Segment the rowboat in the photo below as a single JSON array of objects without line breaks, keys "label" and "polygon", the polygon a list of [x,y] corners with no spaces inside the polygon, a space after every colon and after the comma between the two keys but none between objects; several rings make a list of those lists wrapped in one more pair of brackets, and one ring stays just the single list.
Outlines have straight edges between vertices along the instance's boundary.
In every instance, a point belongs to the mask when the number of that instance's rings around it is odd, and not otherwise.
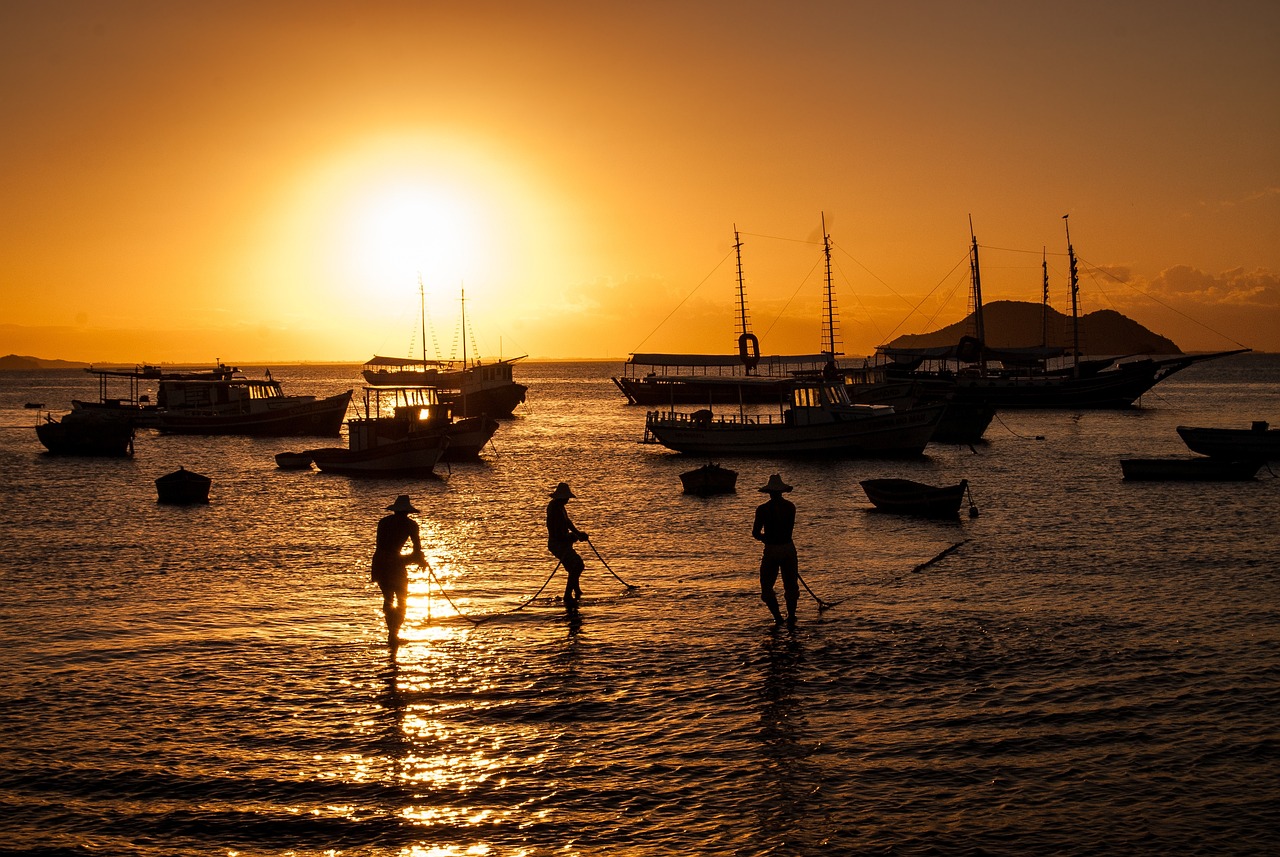
[{"label": "rowboat", "polygon": [[159,502],[169,504],[186,504],[209,503],[208,495],[211,484],[211,478],[192,471],[187,471],[181,466],[178,470],[160,477],[155,480]]},{"label": "rowboat", "polygon": [[680,477],[682,482],[684,493],[700,496],[708,496],[716,494],[735,493],[738,472],[713,463],[708,463],[702,467],[682,473]]},{"label": "rowboat", "polygon": [[1190,458],[1168,458],[1122,459],[1121,464],[1124,479],[1133,481],[1252,481],[1263,463],[1257,460],[1235,460],[1206,457]]},{"label": "rowboat", "polygon": [[1190,450],[1213,457],[1241,460],[1280,461],[1280,429],[1269,429],[1267,421],[1254,421],[1250,429],[1233,429],[1178,426],[1176,430]]},{"label": "rowboat", "polygon": [[905,479],[895,478],[862,480],[860,484],[868,498],[878,510],[891,513],[930,517],[955,517],[968,488],[967,480],[961,480],[958,484],[938,487]]}]

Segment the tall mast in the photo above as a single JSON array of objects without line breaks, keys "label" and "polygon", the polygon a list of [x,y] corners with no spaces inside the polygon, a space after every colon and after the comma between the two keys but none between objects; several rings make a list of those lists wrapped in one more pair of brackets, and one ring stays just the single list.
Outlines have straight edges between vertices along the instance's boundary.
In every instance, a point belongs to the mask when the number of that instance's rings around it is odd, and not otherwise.
[{"label": "tall mast", "polygon": [[744,277],[741,253],[742,242],[735,223],[734,228],[735,241],[734,246],[736,254],[737,268],[737,300],[739,337],[750,332],[745,296]]},{"label": "tall mast", "polygon": [[460,300],[461,306],[462,348],[462,371],[459,376],[462,399],[462,414],[467,416],[467,395],[466,391],[468,379],[467,335],[465,315],[465,288],[461,288],[461,296]]},{"label": "tall mast", "polygon": [[973,229],[971,215],[969,219],[971,234],[971,273],[972,295],[974,307],[975,335],[979,343],[979,366],[985,369],[985,329],[981,288],[978,244]]},{"label": "tall mast", "polygon": [[426,366],[427,354],[425,340],[426,335],[425,312],[425,291],[421,274],[419,272],[418,281],[420,293],[420,307],[421,329],[422,340],[421,342],[423,366],[425,372]]},{"label": "tall mast", "polygon": [[824,329],[822,333],[822,350],[828,354],[830,361],[834,362],[835,356],[838,352],[835,329],[835,308],[831,261],[830,237],[825,228],[825,212],[821,216],[825,264],[825,298]]},{"label": "tall mast", "polygon": [[1049,279],[1047,267],[1047,248],[1042,247],[1042,265],[1043,279],[1042,302],[1042,347],[1047,348],[1048,309],[1050,297]]},{"label": "tall mast", "polygon": [[1079,287],[1077,261],[1071,242],[1069,231],[1069,215],[1063,216],[1068,246],[1070,291],[1072,315],[1073,351],[1073,374],[1078,377],[1079,373],[1079,330],[1078,307],[1078,293]]}]

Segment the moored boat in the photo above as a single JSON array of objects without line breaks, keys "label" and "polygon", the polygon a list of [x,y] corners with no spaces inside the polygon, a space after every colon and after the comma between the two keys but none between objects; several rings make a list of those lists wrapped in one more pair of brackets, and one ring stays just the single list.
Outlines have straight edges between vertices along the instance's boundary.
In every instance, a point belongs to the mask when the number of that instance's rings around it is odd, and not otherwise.
[{"label": "moored boat", "polygon": [[961,503],[968,490],[967,480],[961,480],[958,484],[938,487],[902,478],[863,479],[860,484],[871,503],[880,511],[926,517],[956,517]]},{"label": "moored boat", "polygon": [[1146,458],[1124,459],[1120,461],[1124,480],[1132,481],[1248,481],[1254,479],[1262,464],[1260,460],[1235,460],[1205,457],[1189,458]]},{"label": "moored boat", "polygon": [[57,420],[49,413],[36,426],[37,437],[52,455],[93,456],[128,456],[133,454],[134,427],[126,421],[116,420],[93,413],[73,410]]},{"label": "moored boat", "polygon": [[1191,451],[1216,458],[1274,461],[1280,460],[1280,429],[1269,428],[1267,421],[1254,421],[1250,429],[1233,429],[1179,426],[1175,429]]},{"label": "moored boat", "polygon": [[211,478],[179,466],[178,470],[155,479],[158,498],[158,502],[169,504],[187,504],[208,503]]},{"label": "moored boat", "polygon": [[197,435],[303,436],[338,436],[352,396],[352,390],[324,398],[307,395],[286,395],[268,370],[264,379],[247,379],[235,369],[212,377],[184,375],[163,375],[159,378],[154,425],[162,433]]},{"label": "moored boat", "polygon": [[842,382],[798,378],[778,413],[749,413],[741,409],[735,414],[718,414],[709,408],[692,412],[652,411],[647,414],[644,442],[660,444],[680,453],[708,456],[741,455],[896,456],[920,455],[929,441],[943,412],[944,405],[923,406],[900,412],[889,406],[855,405],[849,402]]},{"label": "moored boat", "polygon": [[279,453],[274,456],[277,466],[281,469],[310,469],[312,461],[310,454],[306,452],[295,452],[288,451]]},{"label": "moored boat", "polygon": [[709,463],[696,469],[685,472],[680,475],[684,493],[700,496],[708,496],[718,494],[735,493],[738,472],[713,463]]}]

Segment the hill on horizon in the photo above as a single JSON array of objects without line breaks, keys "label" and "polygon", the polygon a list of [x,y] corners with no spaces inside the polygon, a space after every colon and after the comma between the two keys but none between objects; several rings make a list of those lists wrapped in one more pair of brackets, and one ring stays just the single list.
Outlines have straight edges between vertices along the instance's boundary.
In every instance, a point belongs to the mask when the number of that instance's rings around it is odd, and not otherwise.
[{"label": "hill on horizon", "polygon": [[[1072,345],[1071,319],[1051,307],[1048,311],[1047,327],[1042,324],[1042,308],[1040,304],[1017,301],[995,301],[984,306],[985,343],[992,348],[1029,348],[1045,344],[1070,349]],[[1182,354],[1182,350],[1173,342],[1114,310],[1101,310],[1085,314],[1079,321],[1080,350],[1083,354],[1102,355],[1158,354]],[[963,336],[973,334],[973,316],[971,312],[964,320],[930,333],[901,335],[889,343],[890,347],[901,348],[943,347],[957,344]],[[1042,337],[1043,329],[1047,329],[1047,337]]]},{"label": "hill on horizon", "polygon": [[25,371],[41,369],[57,369],[84,368],[91,365],[87,363],[54,359],[46,359],[29,356],[20,356],[13,353],[0,358],[0,370],[8,370]]}]

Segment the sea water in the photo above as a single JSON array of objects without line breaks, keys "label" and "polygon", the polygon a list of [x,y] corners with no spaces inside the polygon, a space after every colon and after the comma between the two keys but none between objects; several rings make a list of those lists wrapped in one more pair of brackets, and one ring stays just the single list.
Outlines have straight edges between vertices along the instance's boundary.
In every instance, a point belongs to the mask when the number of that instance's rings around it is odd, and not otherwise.
[{"label": "sea water", "polygon": [[[627,405],[610,381],[619,363],[518,363],[529,396],[478,463],[441,465],[437,479],[366,480],[276,468],[273,454],[337,441],[166,436],[140,430],[132,459],[74,459],[44,455],[27,401],[65,412],[72,398],[97,398],[95,379],[81,371],[0,372],[0,849],[12,854],[667,855],[1269,853],[1280,825],[1280,484],[1268,468],[1247,484],[1122,482],[1120,458],[1188,454],[1174,426],[1280,424],[1280,357],[1248,354],[1194,366],[1158,386],[1133,411],[1001,413],[978,446],[932,446],[915,461],[719,459],[740,473],[737,494],[702,499],[681,494],[679,473],[705,463],[642,444],[645,409]],[[797,627],[775,627],[757,593],[758,544],[749,537],[758,488],[776,471],[792,486],[804,583]],[[429,567],[415,571],[402,645],[390,651],[369,564],[377,518],[400,492],[417,504]],[[968,479],[980,515],[943,523],[873,513],[858,481],[894,475],[942,485]],[[580,620],[570,622],[555,599],[565,580],[545,546],[544,505],[559,480],[572,485],[571,517],[589,534]],[[360,385],[358,366],[269,366],[288,392],[324,395]],[[208,506],[158,505],[153,480],[182,466],[213,478]]]}]

